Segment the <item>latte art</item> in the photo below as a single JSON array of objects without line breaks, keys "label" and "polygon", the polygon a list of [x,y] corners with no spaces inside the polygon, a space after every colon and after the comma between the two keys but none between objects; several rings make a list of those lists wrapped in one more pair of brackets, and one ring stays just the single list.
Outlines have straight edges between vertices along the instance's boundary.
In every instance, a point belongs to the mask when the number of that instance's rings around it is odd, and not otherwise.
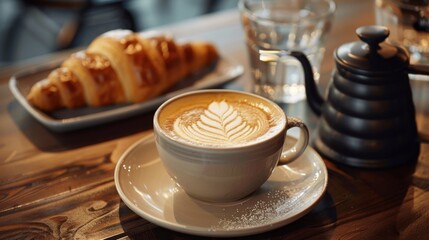
[{"label": "latte art", "polygon": [[[193,109],[184,113],[174,121],[173,132],[179,137],[187,141],[195,142],[199,142],[210,145],[226,145],[237,144],[249,141],[262,135],[269,129],[270,125],[269,120],[261,110],[243,103],[230,104],[224,101],[219,102],[215,101],[208,105],[208,109]],[[261,113],[253,114],[256,110]]]},{"label": "latte art", "polygon": [[213,148],[232,148],[250,145],[266,140],[281,132],[286,123],[284,113],[278,106],[267,100],[260,97],[247,94],[242,94],[238,92],[212,92],[208,91],[195,94],[185,95],[170,101],[163,105],[157,112],[156,118],[163,133],[173,141],[197,146]]}]

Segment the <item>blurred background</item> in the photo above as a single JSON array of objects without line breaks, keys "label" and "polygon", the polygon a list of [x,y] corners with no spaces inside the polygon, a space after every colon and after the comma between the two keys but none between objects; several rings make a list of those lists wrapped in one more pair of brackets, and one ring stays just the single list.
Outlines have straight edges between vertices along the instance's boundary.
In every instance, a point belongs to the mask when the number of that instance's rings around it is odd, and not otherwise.
[{"label": "blurred background", "polygon": [[104,0],[0,0],[0,68],[11,64],[53,52],[87,45],[98,35],[109,30],[121,28],[137,31],[143,31],[151,28],[185,20],[194,17],[235,8],[238,0]]}]

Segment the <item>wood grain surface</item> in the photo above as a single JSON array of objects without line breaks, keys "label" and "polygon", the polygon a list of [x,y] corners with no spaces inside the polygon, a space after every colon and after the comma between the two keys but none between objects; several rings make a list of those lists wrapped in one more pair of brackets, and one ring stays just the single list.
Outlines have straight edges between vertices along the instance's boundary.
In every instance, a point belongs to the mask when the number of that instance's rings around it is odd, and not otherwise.
[{"label": "wood grain surface", "polygon": [[[70,53],[64,52],[21,63],[0,70],[0,239],[176,239],[206,239],[168,230],[157,226],[136,215],[121,201],[114,184],[113,175],[115,164],[124,151],[134,142],[151,133],[153,112],[142,114],[120,121],[66,133],[56,133],[49,130],[34,119],[13,97],[8,88],[8,78],[18,71],[57,59]],[[293,223],[275,230],[254,236],[239,239],[421,239],[429,239],[429,145],[422,143],[420,156],[417,162],[393,168],[374,170],[359,169],[335,164],[324,158],[329,174],[327,191],[321,200],[311,212]],[[227,54],[245,67],[246,71],[241,78],[225,86],[227,88],[250,90],[250,77],[238,12],[234,10],[216,14],[161,28],[183,38],[202,38],[215,41],[222,54]],[[357,40],[354,30],[360,26],[374,23],[373,6],[374,2],[369,0],[339,0],[337,4],[337,11],[327,45],[327,51],[322,67],[321,92],[326,88],[334,64],[332,54],[335,48],[344,43]],[[429,134],[429,82],[412,82],[417,112],[417,123],[422,134]],[[305,102],[282,106],[287,113],[302,118],[310,127],[310,132],[317,126],[318,118],[309,109]]]}]

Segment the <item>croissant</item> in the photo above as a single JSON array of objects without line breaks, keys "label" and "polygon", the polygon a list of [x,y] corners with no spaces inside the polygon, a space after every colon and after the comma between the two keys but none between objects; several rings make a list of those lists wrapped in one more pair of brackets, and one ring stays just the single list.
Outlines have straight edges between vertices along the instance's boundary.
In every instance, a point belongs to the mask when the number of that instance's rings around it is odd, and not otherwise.
[{"label": "croissant", "polygon": [[135,33],[128,30],[114,30],[99,36],[84,50],[74,53],[62,63],[60,67],[52,71],[47,78],[36,83],[32,87],[27,97],[29,103],[42,111],[49,112],[64,108],[77,108],[85,106],[95,107],[127,102],[132,103],[142,102],[159,95],[182,79],[193,73],[200,71],[212,64],[219,58],[216,48],[209,42],[189,42],[180,44],[169,36],[157,34],[141,33]]}]

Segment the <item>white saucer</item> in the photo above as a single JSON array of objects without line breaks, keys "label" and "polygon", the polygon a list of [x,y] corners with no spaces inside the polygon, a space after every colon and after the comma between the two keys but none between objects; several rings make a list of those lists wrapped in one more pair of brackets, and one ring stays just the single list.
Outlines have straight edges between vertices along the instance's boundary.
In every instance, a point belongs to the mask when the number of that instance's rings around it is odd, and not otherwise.
[{"label": "white saucer", "polygon": [[[169,176],[165,170],[158,156],[153,135],[151,134],[132,145],[121,157],[116,166],[114,177],[117,190],[124,203],[134,212],[145,219],[155,224],[175,231],[202,236],[225,237],[244,236],[268,231],[288,224],[298,219],[310,211],[322,196],[326,189],[328,176],[326,167],[320,156],[310,146],[299,159],[285,166],[277,167],[267,182],[257,191],[248,197],[240,201],[226,204],[218,204],[202,202],[189,197]],[[286,144],[291,144],[296,140],[288,136]]]}]

